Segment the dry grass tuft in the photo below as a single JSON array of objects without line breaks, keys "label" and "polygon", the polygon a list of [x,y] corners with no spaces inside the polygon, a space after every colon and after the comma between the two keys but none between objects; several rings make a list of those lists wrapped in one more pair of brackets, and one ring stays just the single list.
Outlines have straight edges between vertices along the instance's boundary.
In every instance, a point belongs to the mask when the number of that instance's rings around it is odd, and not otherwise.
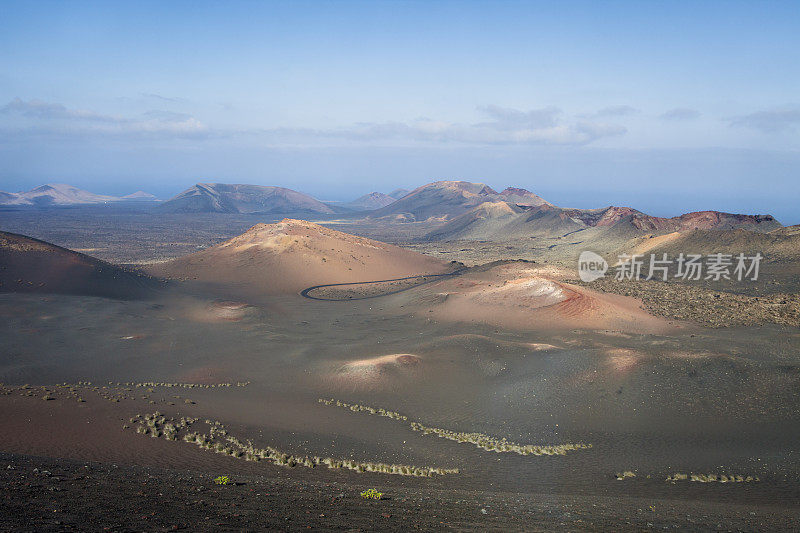
[{"label": "dry grass tuft", "polygon": [[677,473],[665,478],[669,482],[686,481],[704,483],[741,483],[760,482],[760,477],[748,475],[747,476],[732,474],[698,474],[694,473],[686,474]]}]

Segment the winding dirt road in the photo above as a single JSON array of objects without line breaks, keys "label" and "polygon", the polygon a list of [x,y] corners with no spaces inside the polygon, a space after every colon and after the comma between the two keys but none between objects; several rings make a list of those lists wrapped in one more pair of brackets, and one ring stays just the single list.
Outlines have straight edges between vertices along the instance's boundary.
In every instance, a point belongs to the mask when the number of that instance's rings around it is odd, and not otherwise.
[{"label": "winding dirt road", "polygon": [[[467,270],[466,267],[452,272],[441,274],[425,274],[392,279],[357,282],[350,282],[329,284],[317,285],[301,290],[300,295],[309,299],[321,301],[347,301],[369,299],[395,294],[436,281],[441,278],[452,277],[458,276]],[[321,288],[354,285],[352,286],[383,283],[416,279],[418,278],[433,278],[431,279],[426,279],[422,282],[398,289],[383,293],[373,295],[341,298],[337,298],[317,297],[310,294],[311,292]]]}]

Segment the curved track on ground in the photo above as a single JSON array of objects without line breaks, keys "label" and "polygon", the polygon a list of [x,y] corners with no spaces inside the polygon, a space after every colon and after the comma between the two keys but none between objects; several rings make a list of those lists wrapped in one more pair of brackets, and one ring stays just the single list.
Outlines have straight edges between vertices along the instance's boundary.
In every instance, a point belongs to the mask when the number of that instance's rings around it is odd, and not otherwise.
[{"label": "curved track on ground", "polygon": [[[453,277],[460,275],[468,269],[464,268],[452,272],[441,274],[424,274],[392,279],[357,282],[349,282],[318,285],[301,290],[300,295],[309,299],[321,301],[349,301],[369,299],[391,295],[406,291],[432,282],[442,278]],[[314,290],[328,287],[353,286],[392,282],[397,281],[411,280],[418,278],[432,278],[410,286],[378,294],[365,296],[341,298],[334,298],[316,297],[310,294]]]}]

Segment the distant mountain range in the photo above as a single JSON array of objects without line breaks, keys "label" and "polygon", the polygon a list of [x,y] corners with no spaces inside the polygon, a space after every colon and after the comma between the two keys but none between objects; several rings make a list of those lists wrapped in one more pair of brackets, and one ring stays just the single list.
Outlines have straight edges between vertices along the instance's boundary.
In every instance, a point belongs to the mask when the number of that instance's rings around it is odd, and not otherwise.
[{"label": "distant mountain range", "polygon": [[364,211],[371,211],[388,205],[410,192],[404,189],[397,189],[388,194],[373,192],[349,202],[322,202],[306,194],[290,189],[279,187],[239,184],[207,183],[198,183],[161,205],[159,209],[170,212],[203,212],[269,214],[328,214]]},{"label": "distant mountain range", "polygon": [[[500,241],[538,236],[561,237],[580,232],[585,237],[600,232],[606,237],[624,239],[649,233],[662,234],[692,230],[746,230],[765,234],[783,226],[770,215],[748,215],[709,211],[693,212],[670,218],[652,216],[630,207],[611,206],[599,209],[575,209],[558,207],[526,189],[509,187],[499,192],[485,184],[462,181],[436,181],[411,190],[397,189],[388,194],[373,192],[349,202],[322,202],[306,194],[286,188],[245,184],[199,183],[156,207],[159,211],[175,213],[224,213],[321,216],[348,214],[388,223],[427,222],[432,229],[424,238],[432,240],[487,240]],[[61,206],[90,205],[137,201],[156,202],[155,196],[141,191],[122,197],[100,195],[63,184],[47,184],[23,193],[0,192],[0,206]]]},{"label": "distant mountain range", "polygon": [[654,217],[628,207],[611,206],[600,209],[567,209],[550,205],[526,206],[509,202],[485,202],[443,224],[427,234],[426,238],[433,240],[504,240],[534,236],[565,236],[593,228],[611,230],[623,237],[646,233],[666,233],[699,229],[704,230],[727,230],[742,229],[765,233],[781,228],[781,224],[770,215],[742,215],[711,211],[693,212],[670,218]]},{"label": "distant mountain range", "polygon": [[338,207],[359,211],[369,211],[378,209],[386,206],[394,202],[397,199],[387,194],[376,192],[372,192],[349,202],[336,203],[330,202],[328,204],[335,208]]},{"label": "distant mountain range", "polygon": [[372,192],[349,202],[326,202],[335,209],[342,208],[355,211],[373,211],[387,206],[410,193],[408,189],[396,189],[389,193]]},{"label": "distant mountain range", "polygon": [[334,209],[310,196],[287,188],[241,184],[199,183],[160,205],[159,209],[166,212],[196,213],[201,212],[236,213],[293,214],[303,213],[310,214],[334,214]]},{"label": "distant mountain range", "polygon": [[45,184],[26,192],[16,193],[11,193],[0,191],[0,206],[65,206],[102,204],[115,202],[138,201],[159,201],[154,195],[142,191],[138,191],[132,194],[120,197],[96,194],[65,184]]},{"label": "distant mountain range", "polygon": [[473,183],[462,181],[438,181],[417,188],[393,203],[372,212],[369,216],[373,218],[387,217],[396,220],[407,221],[446,220],[462,214],[486,202],[508,202],[519,205],[531,206],[552,205],[540,197],[524,189],[508,188],[499,193],[483,183]]}]

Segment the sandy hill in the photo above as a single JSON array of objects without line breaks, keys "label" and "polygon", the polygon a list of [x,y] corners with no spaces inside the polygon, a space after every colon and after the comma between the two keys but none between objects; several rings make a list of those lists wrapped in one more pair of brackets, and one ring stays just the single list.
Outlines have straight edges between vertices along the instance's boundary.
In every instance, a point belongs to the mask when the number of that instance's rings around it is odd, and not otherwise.
[{"label": "sandy hill", "polygon": [[296,292],[313,285],[389,279],[428,273],[443,273],[451,268],[449,264],[399,247],[329,229],[316,224],[300,220],[285,219],[279,223],[255,225],[243,234],[218,245],[191,255],[149,267],[152,273],[171,278],[192,279],[222,285],[229,289],[252,294],[275,294]]},{"label": "sandy hill", "polygon": [[462,181],[438,181],[420,187],[393,203],[370,214],[374,218],[403,216],[404,220],[411,220],[422,221],[432,219],[448,220],[460,215],[486,202],[508,201],[516,204],[534,206],[549,205],[546,201],[534,194],[523,189],[508,188],[499,193],[483,183],[474,183]]},{"label": "sandy hill", "polygon": [[335,210],[308,195],[287,188],[242,184],[199,183],[158,206],[160,210],[170,212],[201,212],[282,214],[299,213],[332,214]]},{"label": "sandy hill", "polygon": [[152,293],[160,283],[152,278],[46,242],[13,233],[0,232],[0,292],[27,292],[72,294],[127,299],[144,297]]},{"label": "sandy hill", "polygon": [[771,215],[745,215],[708,211],[688,213],[672,218],[653,217],[629,207],[610,206],[602,209],[566,209],[550,205],[530,206],[507,202],[481,204],[445,223],[428,234],[426,238],[432,240],[488,240],[499,241],[532,237],[562,237],[582,232],[581,239],[611,229],[617,236],[631,238],[649,233],[661,234],[694,230],[724,230],[745,229],[751,232],[766,233],[782,227]]}]

